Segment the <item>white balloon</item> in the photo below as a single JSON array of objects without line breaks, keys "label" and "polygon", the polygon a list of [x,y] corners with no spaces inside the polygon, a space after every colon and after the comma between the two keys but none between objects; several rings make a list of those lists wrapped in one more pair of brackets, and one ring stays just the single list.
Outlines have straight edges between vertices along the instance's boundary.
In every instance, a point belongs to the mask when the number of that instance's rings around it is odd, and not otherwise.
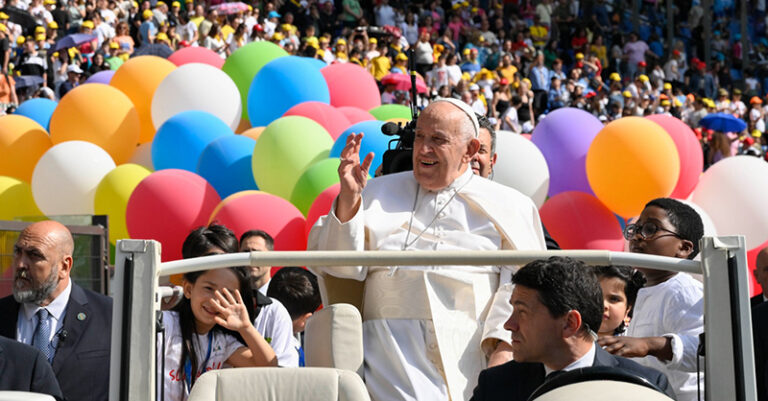
[{"label": "white balloon", "polygon": [[747,249],[752,249],[768,240],[768,210],[765,206],[768,202],[768,163],[761,159],[750,156],[734,156],[722,160],[716,163],[703,174],[693,194],[692,200],[709,214],[716,228],[719,235],[745,235]]},{"label": "white balloon", "polygon": [[209,65],[200,63],[190,63],[178,67],[164,78],[157,88],[153,96],[151,107],[152,122],[157,130],[167,120],[180,112],[192,110],[204,111],[214,115],[236,130],[240,122],[242,110],[240,93],[235,84],[229,76],[221,70]]},{"label": "white balloon", "polygon": [[33,172],[31,185],[34,199],[42,212],[47,216],[60,215],[89,215],[94,214],[94,197],[97,186],[106,174],[116,167],[115,163],[107,152],[95,144],[83,141],[67,141],[55,145],[45,152],[37,163]]},{"label": "white balloon", "polygon": [[546,160],[540,150],[529,140],[516,133],[508,131],[496,131],[496,142],[497,162],[494,167],[492,180],[516,189],[531,198],[539,209],[546,199],[549,187],[549,172]]},{"label": "white balloon", "polygon": [[147,142],[139,145],[133,155],[127,163],[131,163],[140,165],[146,168],[151,171],[154,171],[151,152],[152,142]]}]

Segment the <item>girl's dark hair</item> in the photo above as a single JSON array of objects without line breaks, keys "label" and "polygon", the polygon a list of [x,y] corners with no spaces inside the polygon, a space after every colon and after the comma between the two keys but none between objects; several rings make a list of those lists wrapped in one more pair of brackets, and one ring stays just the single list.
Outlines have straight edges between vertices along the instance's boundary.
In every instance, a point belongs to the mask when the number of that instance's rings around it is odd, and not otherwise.
[{"label": "girl's dark hair", "polygon": [[[238,241],[233,232],[224,226],[213,223],[206,227],[200,227],[192,231],[185,240],[182,247],[182,254],[184,259],[213,255],[218,247],[226,253],[233,253],[237,252]],[[190,385],[194,383],[198,375],[198,366],[200,359],[196,352],[194,342],[197,341],[195,320],[189,299],[183,296],[181,301],[172,309],[179,313],[179,322],[182,340],[182,352],[180,362],[180,371],[184,372],[184,365],[188,359],[191,364],[191,377],[186,378]],[[253,295],[250,285],[251,280],[249,267],[231,267],[229,268],[238,278],[239,290],[251,322],[255,319]],[[239,333],[224,328],[216,324],[211,330],[233,335],[241,344],[246,345]],[[193,285],[206,270],[185,273],[182,278]]]},{"label": "girl's dark hair", "polygon": [[[620,266],[609,265],[605,266],[594,266],[593,269],[599,280],[603,278],[617,278],[621,280],[625,283],[624,290],[627,300],[627,305],[630,309],[629,316],[631,317],[633,312],[634,306],[639,290],[645,286],[646,279],[643,273],[628,266]],[[614,335],[622,334],[626,328],[623,320],[619,327],[615,328]]]}]

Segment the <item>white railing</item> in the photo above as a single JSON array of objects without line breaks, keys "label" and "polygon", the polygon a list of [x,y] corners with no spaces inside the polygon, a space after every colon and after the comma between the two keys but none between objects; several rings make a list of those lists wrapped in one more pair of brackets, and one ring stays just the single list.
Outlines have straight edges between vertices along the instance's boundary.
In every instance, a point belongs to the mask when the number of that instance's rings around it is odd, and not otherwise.
[{"label": "white railing", "polygon": [[192,271],[235,266],[400,266],[406,270],[408,266],[495,265],[522,265],[531,261],[552,256],[568,256],[592,265],[623,265],[702,274],[705,287],[705,304],[706,360],[718,363],[705,363],[706,400],[756,401],[752,338],[748,294],[748,275],[743,237],[703,238],[701,242],[702,262],[658,256],[604,251],[465,251],[457,252],[435,251],[372,251],[256,252],[218,255],[160,263],[160,246],[156,241],[134,240],[119,241],[117,247],[112,338],[110,401],[155,401],[156,376],[155,355],[155,324],[161,297],[168,293],[158,288],[159,277]]}]

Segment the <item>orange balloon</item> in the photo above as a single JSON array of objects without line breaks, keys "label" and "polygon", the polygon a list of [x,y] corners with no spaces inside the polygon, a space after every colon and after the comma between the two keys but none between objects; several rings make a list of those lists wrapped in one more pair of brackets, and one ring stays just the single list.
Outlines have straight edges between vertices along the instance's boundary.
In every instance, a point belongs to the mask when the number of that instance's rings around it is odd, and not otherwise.
[{"label": "orange balloon", "polygon": [[151,105],[154,93],[158,86],[167,75],[178,67],[174,64],[163,58],[155,56],[139,56],[130,59],[120,66],[110,81],[110,85],[122,91],[134,104],[139,116],[141,127],[139,138],[139,143],[151,142],[156,132],[151,115]]},{"label": "orange balloon", "polygon": [[680,166],[679,156],[674,142],[661,126],[641,117],[625,117],[609,123],[597,134],[589,148],[586,159],[586,172],[591,187],[595,194],[610,210],[626,218],[638,215],[648,201],[656,198],[669,196],[675,187],[678,178]]},{"label": "orange balloon", "polygon": [[0,117],[0,176],[10,176],[27,182],[31,181],[34,168],[40,158],[53,144],[48,134],[42,126],[30,118],[19,115],[8,115]]},{"label": "orange balloon", "polygon": [[128,97],[116,88],[101,84],[88,84],[76,87],[61,99],[51,118],[50,124],[51,138],[54,144],[68,141],[79,140],[90,142],[104,149],[118,165],[127,162],[136,150],[140,127],[138,115],[134,106]]},{"label": "orange balloon", "polygon": [[243,118],[240,121],[239,125],[235,131],[237,134],[241,134],[251,128],[250,122],[247,119]]},{"label": "orange balloon", "polygon": [[265,129],[267,127],[255,127],[244,131],[239,135],[241,135],[249,137],[255,140],[259,140],[258,139]]}]

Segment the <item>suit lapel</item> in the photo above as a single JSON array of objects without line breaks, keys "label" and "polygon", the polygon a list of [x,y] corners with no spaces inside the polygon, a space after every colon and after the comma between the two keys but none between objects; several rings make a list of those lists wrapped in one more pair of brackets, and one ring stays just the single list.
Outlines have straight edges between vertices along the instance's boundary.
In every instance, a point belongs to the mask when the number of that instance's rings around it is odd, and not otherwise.
[{"label": "suit lapel", "polygon": [[20,304],[15,301],[12,296],[8,296],[0,301],[0,322],[4,322],[0,326],[0,335],[16,340],[17,323]]},{"label": "suit lapel", "polygon": [[72,283],[72,288],[69,301],[68,301],[66,313],[62,330],[66,330],[67,334],[66,339],[59,342],[59,346],[54,357],[52,366],[55,374],[58,375],[67,358],[69,358],[75,349],[78,341],[82,338],[82,334],[89,324],[89,311],[87,307],[88,301],[84,291],[76,284]]}]

